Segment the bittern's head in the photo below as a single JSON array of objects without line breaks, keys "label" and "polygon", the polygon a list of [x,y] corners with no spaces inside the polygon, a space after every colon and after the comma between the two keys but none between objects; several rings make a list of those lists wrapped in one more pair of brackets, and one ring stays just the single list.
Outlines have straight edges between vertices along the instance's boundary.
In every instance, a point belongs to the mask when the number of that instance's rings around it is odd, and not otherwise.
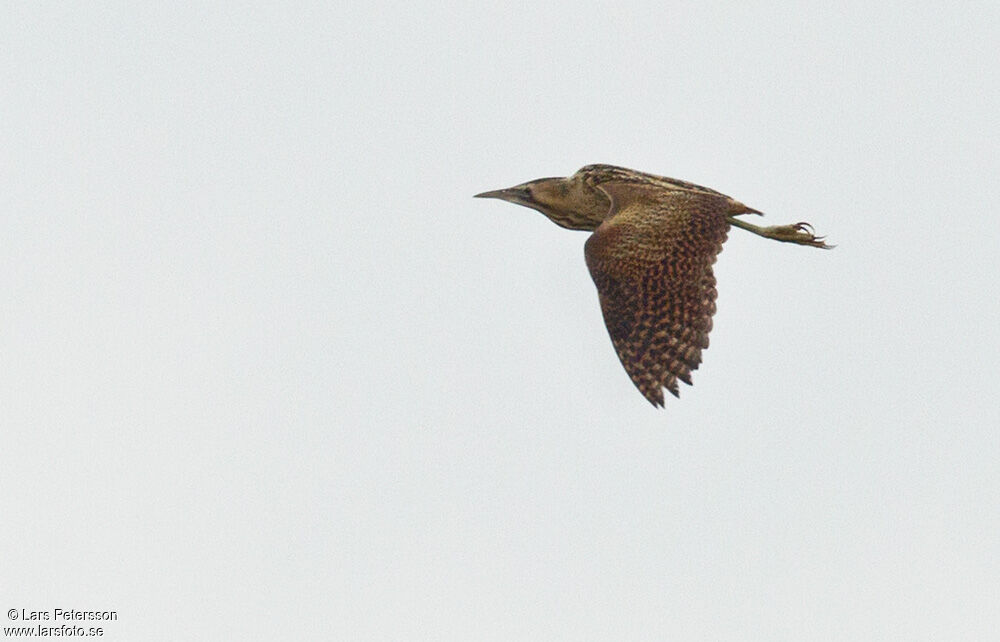
[{"label": "bittern's head", "polygon": [[476,198],[495,198],[532,208],[541,212],[558,225],[569,229],[586,230],[594,230],[607,215],[610,208],[610,200],[604,192],[588,183],[581,176],[576,175],[565,178],[542,178],[508,188],[476,194]]}]

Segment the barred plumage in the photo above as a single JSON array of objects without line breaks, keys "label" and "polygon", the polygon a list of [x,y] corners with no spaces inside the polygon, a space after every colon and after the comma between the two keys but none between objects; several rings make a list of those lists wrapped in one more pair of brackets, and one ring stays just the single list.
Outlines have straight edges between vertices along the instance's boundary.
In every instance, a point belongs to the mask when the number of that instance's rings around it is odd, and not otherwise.
[{"label": "barred plumage", "polygon": [[700,366],[702,351],[708,347],[717,293],[712,267],[732,225],[775,240],[817,247],[828,247],[805,223],[761,228],[741,221],[736,216],[761,213],[715,190],[695,184],[608,165],[587,165],[570,177],[539,179],[510,188],[483,193],[476,196],[498,198],[536,209],[559,225],[570,229],[595,230],[585,244],[585,260],[597,288],[605,323],[619,359],[639,391],[655,406],[664,406],[663,387],[679,397],[679,380],[691,385],[691,372]]}]

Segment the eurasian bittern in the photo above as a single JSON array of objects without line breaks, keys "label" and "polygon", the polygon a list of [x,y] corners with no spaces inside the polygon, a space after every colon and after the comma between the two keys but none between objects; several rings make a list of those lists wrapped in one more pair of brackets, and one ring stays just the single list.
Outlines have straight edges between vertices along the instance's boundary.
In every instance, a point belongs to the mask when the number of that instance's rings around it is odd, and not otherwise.
[{"label": "eurasian bittern", "polygon": [[678,380],[691,384],[691,372],[701,364],[701,352],[708,347],[717,293],[712,267],[732,225],[773,240],[829,249],[806,222],[761,228],[736,218],[741,215],[762,213],[714,190],[682,181],[609,165],[587,165],[569,177],[538,179],[512,187],[475,195],[482,198],[496,198],[538,210],[556,224],[569,229],[595,231],[585,242],[585,261],[597,287],[604,320],[619,359],[637,388],[655,406],[664,406],[663,387],[679,398]]}]

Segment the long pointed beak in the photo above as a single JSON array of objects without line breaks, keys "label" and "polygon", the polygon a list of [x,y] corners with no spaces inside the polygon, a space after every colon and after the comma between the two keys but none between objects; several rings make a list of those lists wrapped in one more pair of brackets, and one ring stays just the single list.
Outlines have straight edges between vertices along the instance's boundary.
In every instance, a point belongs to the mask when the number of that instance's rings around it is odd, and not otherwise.
[{"label": "long pointed beak", "polygon": [[514,187],[484,192],[473,196],[476,198],[494,198],[516,203],[530,201],[530,194],[527,188],[517,186]]}]

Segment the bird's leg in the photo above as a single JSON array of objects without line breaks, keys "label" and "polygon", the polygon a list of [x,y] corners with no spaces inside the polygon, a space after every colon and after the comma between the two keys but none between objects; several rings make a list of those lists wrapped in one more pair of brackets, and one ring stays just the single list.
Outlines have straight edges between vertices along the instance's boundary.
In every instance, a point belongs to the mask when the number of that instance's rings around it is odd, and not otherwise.
[{"label": "bird's leg", "polygon": [[738,219],[734,216],[727,216],[728,222],[732,225],[769,239],[827,249],[834,247],[825,243],[822,236],[817,238],[811,225],[804,222],[789,225],[771,226],[764,227],[751,224]]}]

